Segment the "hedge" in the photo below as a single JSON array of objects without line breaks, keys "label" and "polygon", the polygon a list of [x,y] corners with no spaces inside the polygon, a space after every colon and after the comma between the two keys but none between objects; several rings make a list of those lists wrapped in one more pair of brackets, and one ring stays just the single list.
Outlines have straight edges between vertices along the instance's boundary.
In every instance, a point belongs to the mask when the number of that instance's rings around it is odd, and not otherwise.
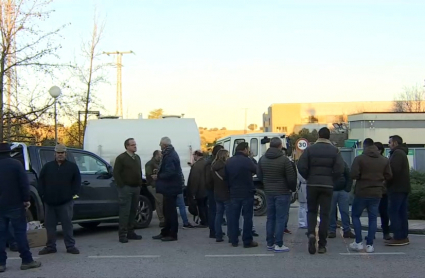
[{"label": "hedge", "polygon": [[425,173],[412,170],[411,175],[411,189],[412,187],[411,193],[409,196],[409,219],[425,220]]}]

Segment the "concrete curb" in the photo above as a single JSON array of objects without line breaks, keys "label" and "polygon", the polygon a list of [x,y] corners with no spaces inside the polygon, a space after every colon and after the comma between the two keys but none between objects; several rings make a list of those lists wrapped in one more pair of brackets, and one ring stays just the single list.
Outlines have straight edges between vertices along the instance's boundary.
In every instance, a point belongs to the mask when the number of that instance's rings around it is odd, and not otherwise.
[{"label": "concrete curb", "polygon": [[[425,229],[409,229],[409,234],[424,235],[425,235]],[[362,230],[368,231],[366,230],[368,230],[368,226],[362,225]],[[377,231],[380,232],[382,232],[382,229],[378,227]],[[353,225],[349,225],[351,226],[352,229],[353,227]]]}]

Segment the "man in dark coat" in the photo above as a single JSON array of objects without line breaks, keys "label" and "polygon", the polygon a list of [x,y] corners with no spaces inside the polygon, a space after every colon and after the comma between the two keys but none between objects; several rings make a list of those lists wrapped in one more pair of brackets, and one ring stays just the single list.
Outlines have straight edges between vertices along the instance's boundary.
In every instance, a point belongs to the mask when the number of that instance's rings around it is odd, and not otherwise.
[{"label": "man in dark coat", "polygon": [[230,241],[234,247],[238,247],[238,240],[239,218],[242,212],[244,220],[243,223],[243,233],[242,237],[244,246],[246,248],[255,247],[259,246],[257,242],[253,241],[252,229],[253,225],[253,210],[255,189],[252,176],[256,174],[257,167],[249,157],[249,148],[248,143],[242,142],[236,148],[236,154],[227,160],[225,171],[225,178],[230,190],[230,208],[232,217],[228,221],[228,227],[230,231]]},{"label": "man in dark coat", "polygon": [[68,253],[75,254],[80,254],[79,250],[75,246],[75,240],[73,236],[73,224],[72,224],[74,200],[72,199],[78,194],[81,184],[81,177],[79,169],[75,163],[71,162],[66,159],[66,147],[59,143],[55,148],[55,160],[47,163],[42,168],[39,177],[39,192],[45,206],[45,220],[44,224],[46,228],[48,240],[45,248],[40,251],[38,255],[44,255],[57,252],[56,245],[56,230],[58,222],[61,222],[65,245]]},{"label": "man in dark coat", "polygon": [[204,158],[203,154],[200,150],[196,150],[193,155],[195,162],[192,166],[189,175],[187,184],[188,196],[190,198],[189,202],[195,202],[198,208],[199,216],[201,222],[198,228],[207,228],[208,226],[207,198],[207,194],[206,190],[205,181],[206,161]]},{"label": "man in dark coat", "polygon": [[4,272],[6,269],[7,254],[5,248],[9,233],[9,225],[13,226],[14,235],[22,260],[21,269],[24,270],[41,267],[41,263],[34,261],[30,249],[27,238],[27,231],[26,210],[30,205],[30,190],[26,172],[22,164],[18,161],[10,157],[10,145],[6,143],[0,143],[0,272]]},{"label": "man in dark coat", "polygon": [[411,190],[410,179],[410,169],[409,162],[407,157],[408,153],[408,147],[403,143],[403,139],[398,134],[390,137],[389,142],[390,152],[390,156],[389,160],[393,176],[392,179],[387,182],[388,202],[388,209],[391,225],[391,229],[393,233],[393,239],[386,241],[386,245],[395,246],[399,246],[408,245],[410,242],[408,236],[408,196]]},{"label": "man in dark coat", "polygon": [[332,199],[334,181],[342,175],[344,170],[344,162],[339,152],[338,148],[333,145],[330,140],[330,130],[327,128],[321,128],[319,131],[319,138],[314,145],[309,146],[303,153],[300,158],[298,164],[298,170],[300,174],[307,182],[308,225],[309,245],[308,249],[310,254],[316,254],[316,235],[317,215],[320,207],[319,246],[318,252],[322,254],[326,253],[327,236],[329,223],[329,217]]},{"label": "man in dark coat", "polygon": [[171,142],[170,138],[166,137],[163,137],[160,142],[160,146],[162,151],[162,157],[159,168],[158,174],[151,177],[156,181],[156,187],[157,193],[162,194],[164,198],[164,206],[163,208],[165,220],[165,226],[158,235],[152,238],[164,241],[176,241],[178,238],[178,217],[176,208],[177,206],[177,195],[182,193],[184,182],[184,178],[181,167],[180,159]]},{"label": "man in dark coat", "polygon": [[154,179],[153,181],[152,175],[158,174],[157,173],[158,169],[161,158],[161,151],[155,149],[152,159],[145,164],[145,171],[148,188],[148,189],[155,199],[155,208],[158,218],[160,222],[159,227],[162,228],[165,226],[165,222],[163,212],[163,196],[160,194],[156,193],[156,184]]}]

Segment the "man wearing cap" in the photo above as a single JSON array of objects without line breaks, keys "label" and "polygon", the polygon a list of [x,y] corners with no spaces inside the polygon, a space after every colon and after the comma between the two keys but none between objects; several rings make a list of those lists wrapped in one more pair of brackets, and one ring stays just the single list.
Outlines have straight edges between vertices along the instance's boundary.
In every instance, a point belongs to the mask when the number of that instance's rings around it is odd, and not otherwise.
[{"label": "man wearing cap", "polygon": [[207,199],[207,195],[205,183],[205,169],[206,161],[204,158],[203,154],[200,150],[196,150],[193,155],[195,162],[192,166],[188,179],[188,183],[187,183],[190,201],[195,201],[198,208],[200,220],[201,220],[199,228],[205,228],[209,227],[208,224]]},{"label": "man wearing cap", "polygon": [[10,157],[10,145],[6,143],[0,143],[0,272],[5,272],[7,256],[5,249],[6,243],[9,233],[9,225],[13,225],[14,235],[22,259],[21,270],[25,270],[40,267],[42,263],[34,261],[30,250],[26,234],[27,226],[25,209],[30,206],[30,194],[29,183],[23,165],[18,161]]},{"label": "man wearing cap", "polygon": [[81,184],[81,177],[79,169],[75,163],[71,162],[66,159],[66,147],[59,143],[55,148],[55,160],[47,163],[42,168],[39,177],[39,193],[44,203],[45,209],[45,220],[44,224],[47,231],[47,245],[39,253],[40,256],[57,252],[56,245],[56,227],[58,222],[61,223],[64,236],[65,245],[68,253],[73,254],[80,254],[79,250],[75,246],[75,241],[73,235],[73,226],[72,222],[74,202],[72,198],[78,194]]}]

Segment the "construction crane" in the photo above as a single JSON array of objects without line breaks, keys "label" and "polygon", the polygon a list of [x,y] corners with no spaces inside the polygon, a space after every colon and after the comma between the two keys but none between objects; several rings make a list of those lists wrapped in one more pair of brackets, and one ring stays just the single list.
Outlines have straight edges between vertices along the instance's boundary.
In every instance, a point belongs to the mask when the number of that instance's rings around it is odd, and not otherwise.
[{"label": "construction crane", "polygon": [[125,54],[136,54],[132,51],[116,51],[114,52],[103,52],[103,54],[110,55],[117,55],[116,65],[117,67],[117,83],[116,102],[116,116],[123,117],[123,113],[122,94],[122,55]]}]

